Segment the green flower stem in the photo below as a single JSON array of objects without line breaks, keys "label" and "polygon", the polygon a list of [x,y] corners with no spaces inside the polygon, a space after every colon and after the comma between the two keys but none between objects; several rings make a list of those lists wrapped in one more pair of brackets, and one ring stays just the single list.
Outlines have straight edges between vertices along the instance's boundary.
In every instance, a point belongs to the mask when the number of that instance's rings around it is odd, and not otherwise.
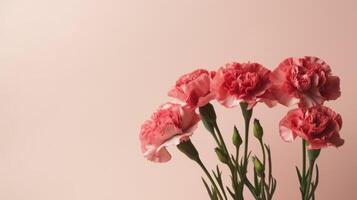
[{"label": "green flower stem", "polygon": [[302,141],[302,166],[301,183],[300,187],[301,189],[301,195],[303,200],[305,200],[306,192],[307,194],[306,189],[306,142],[303,138]]},{"label": "green flower stem", "polygon": [[[266,157],[265,150],[263,142],[262,138],[261,140],[260,138],[259,142],[261,146],[263,158],[263,164],[265,170],[266,167]],[[266,199],[265,192],[265,176],[264,174],[261,178],[262,186],[261,184],[261,189],[262,199],[264,200]]]},{"label": "green flower stem", "polygon": [[239,147],[236,147],[236,151],[235,160],[235,165],[238,166],[239,162]]},{"label": "green flower stem", "polygon": [[259,140],[260,145],[262,150],[263,160],[263,164],[265,168],[266,165],[266,155],[264,145],[263,140]]},{"label": "green flower stem", "polygon": [[241,179],[251,192],[255,198],[255,199],[259,199],[258,195],[255,193],[255,189],[254,187],[247,178],[246,176],[248,164],[248,152],[249,132],[249,127],[250,121],[252,114],[253,110],[248,110],[248,104],[244,102],[243,101],[240,105],[243,117],[244,117],[245,125],[245,129],[244,148],[243,167],[240,171],[239,174],[240,172]]},{"label": "green flower stem", "polygon": [[305,178],[306,174],[306,142],[303,138],[302,141],[302,155],[303,159],[302,157],[303,161],[302,164],[303,170],[302,175],[304,181],[306,177]]},{"label": "green flower stem", "polygon": [[224,152],[227,153],[225,154],[229,156],[229,153],[224,140],[219,128],[217,122],[215,121],[213,125],[214,125],[214,129],[218,132],[217,133],[220,143],[218,143],[218,145],[221,144],[221,147],[222,145]]},{"label": "green flower stem", "polygon": [[256,195],[256,190],[252,183],[250,182],[246,176],[245,174],[244,177],[241,177],[242,180],[246,186],[247,186],[251,193],[253,195],[256,200],[259,200],[260,199],[258,195],[257,193]]},{"label": "green flower stem", "polygon": [[[238,177],[235,165],[230,156],[230,154],[227,148],[223,137],[216,121],[215,121],[213,125],[214,125],[214,129],[216,130],[218,137],[220,141],[221,147],[223,147],[223,149],[225,153],[228,157],[228,162],[227,164],[231,172],[232,178],[234,180],[232,183],[233,188],[235,192],[235,199],[237,199],[239,195],[238,192],[237,188],[238,186]],[[219,146],[219,143],[218,144]]]},{"label": "green flower stem", "polygon": [[301,183],[302,197],[303,200],[309,200],[310,198],[313,194],[310,194],[310,192],[313,193],[313,191],[310,191],[313,172],[315,164],[316,159],[318,156],[319,152],[314,156],[310,157],[311,155],[309,152],[309,164],[308,169],[306,172],[307,167],[307,163],[306,161],[307,155],[307,150],[306,145],[307,147],[307,142],[304,140],[302,140],[302,154],[303,158],[302,165],[302,179]]},{"label": "green flower stem", "polygon": [[265,145],[268,156],[269,175],[268,178],[269,182],[267,188],[266,187],[267,195],[267,199],[270,200],[271,200],[275,191],[276,187],[276,180],[273,178],[272,173],[272,165],[271,152],[269,147]]},{"label": "green flower stem", "polygon": [[178,143],[177,148],[189,158],[197,163],[203,170],[209,179],[212,185],[217,192],[217,196],[218,195],[220,200],[223,200],[221,193],[212,177],[205,166],[201,160],[199,156],[199,154],[193,143],[192,144],[191,140],[186,140],[188,141],[182,141],[179,145]]},{"label": "green flower stem", "polygon": [[[304,198],[305,200],[314,199],[314,194],[318,184],[319,174],[318,169],[316,164],[315,164],[317,159],[320,154],[321,150],[322,149],[317,149],[313,150],[309,150],[307,151],[309,160],[309,169],[307,173],[307,180],[305,183],[305,191]],[[316,177],[314,181],[312,181],[312,178],[314,170],[315,165],[316,165]]]},{"label": "green flower stem", "polygon": [[253,110],[248,110],[248,104],[244,102],[243,102],[241,103],[240,104],[241,108],[245,123],[245,131],[244,148],[244,168],[245,172],[247,171],[248,161],[248,151],[249,133],[249,129],[250,121],[252,114]]},{"label": "green flower stem", "polygon": [[223,200],[223,198],[219,189],[217,186],[217,185],[213,179],[211,175],[208,171],[204,164],[203,163],[200,159],[197,159],[195,160],[202,169],[208,178],[215,189],[216,190],[219,197],[219,199]]},{"label": "green flower stem", "polygon": [[265,176],[264,174],[261,178],[261,198],[262,200],[266,200],[265,187]]},{"label": "green flower stem", "polygon": [[247,164],[248,158],[247,160],[248,150],[249,134],[249,127],[250,119],[245,119],[245,135],[244,150],[244,160],[245,172],[247,168]]},{"label": "green flower stem", "polygon": [[304,200],[308,200],[310,196],[310,188],[313,172],[314,167],[315,163],[315,160],[310,160],[309,164],[309,168],[307,178],[307,182],[304,184],[306,184],[305,187],[305,193]]}]

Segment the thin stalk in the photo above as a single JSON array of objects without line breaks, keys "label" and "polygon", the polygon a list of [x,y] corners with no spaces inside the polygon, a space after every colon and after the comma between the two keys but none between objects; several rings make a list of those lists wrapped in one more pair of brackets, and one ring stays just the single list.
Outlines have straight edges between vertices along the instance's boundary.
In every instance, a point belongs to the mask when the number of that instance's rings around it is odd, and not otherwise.
[{"label": "thin stalk", "polygon": [[245,123],[245,133],[244,150],[244,167],[245,173],[247,170],[247,166],[248,158],[247,160],[248,154],[248,149],[249,131],[249,127],[250,121],[253,111],[251,108],[249,111],[248,106],[249,105],[245,102],[241,102],[240,105],[244,119]]},{"label": "thin stalk", "polygon": [[222,146],[220,142],[217,137],[217,136],[214,131],[214,129],[212,134],[218,146],[221,147]]},{"label": "thin stalk", "polygon": [[309,165],[309,169],[308,173],[307,180],[305,187],[305,194],[304,199],[307,200],[309,199],[310,193],[310,186],[313,173],[314,163],[315,165],[315,160],[310,160]]},{"label": "thin stalk", "polygon": [[244,102],[240,103],[241,110],[244,118],[245,124],[245,129],[244,148],[243,167],[241,172],[240,173],[241,179],[242,181],[242,178],[245,184],[251,192],[254,195],[255,199],[259,199],[257,195],[256,193],[255,195],[255,190],[254,186],[250,183],[246,176],[248,164],[248,150],[249,132],[249,127],[250,121],[252,114],[253,110],[248,110],[248,104]]},{"label": "thin stalk", "polygon": [[302,175],[303,179],[305,179],[306,173],[306,142],[303,138],[302,143],[302,153],[303,159],[302,157],[303,161],[302,163],[303,171]]},{"label": "thin stalk", "polygon": [[261,195],[262,200],[266,200],[265,187],[265,176],[262,176],[261,179],[261,194],[262,196]]},{"label": "thin stalk", "polygon": [[302,199],[305,200],[305,197],[308,192],[306,190],[306,183],[307,185],[306,178],[306,174],[307,176],[306,171],[306,142],[303,138],[302,140],[302,172],[301,183],[300,187],[302,192]]},{"label": "thin stalk", "polygon": [[[239,160],[238,162],[239,156],[239,147],[236,147],[235,164],[236,168],[240,167],[238,166]],[[236,169],[231,173],[234,173],[235,179],[234,179],[236,183],[236,188],[238,185],[238,170]],[[236,190],[235,199],[238,199],[238,194]]]},{"label": "thin stalk", "polygon": [[250,119],[245,119],[245,135],[244,150],[244,160],[245,172],[247,169],[247,164],[248,160],[247,157],[248,153],[248,149],[249,133],[249,129]]},{"label": "thin stalk", "polygon": [[220,130],[216,121],[215,121],[213,125],[214,125],[214,127],[217,132],[218,137],[221,145],[222,146],[224,151],[225,151],[226,155],[230,156],[228,155],[230,155],[226,146],[225,142],[223,138]]},{"label": "thin stalk", "polygon": [[237,167],[239,163],[239,147],[236,147],[235,163]]},{"label": "thin stalk", "polygon": [[220,199],[223,200],[223,198],[219,189],[217,186],[217,185],[213,179],[211,175],[208,171],[207,169],[200,159],[197,159],[196,161],[202,169],[210,181],[214,188],[215,188]]},{"label": "thin stalk", "polygon": [[235,192],[235,197],[237,200],[238,196],[237,188],[238,184],[238,178],[237,173],[235,167],[236,169],[234,162],[235,164],[235,162],[231,160],[230,154],[226,146],[224,139],[218,126],[217,122],[214,122],[214,129],[216,130],[221,146],[225,152],[229,159],[227,164],[231,172],[231,174],[233,178],[234,182],[232,184],[233,188]]},{"label": "thin stalk", "polygon": [[260,140],[259,141],[262,151],[263,159],[263,164],[265,168],[266,161],[266,157],[264,145],[262,139]]},{"label": "thin stalk", "polygon": [[246,176],[245,177],[241,177],[241,178],[244,182],[245,184],[251,192],[251,193],[254,197],[256,200],[259,200],[259,196],[256,194],[255,189],[255,188],[252,184],[248,179]]},{"label": "thin stalk", "polygon": [[[261,180],[262,184],[261,189],[262,199],[264,200],[266,199],[265,192],[266,191],[265,184],[265,175],[261,177]],[[266,166],[266,157],[265,150],[263,142],[262,138],[261,140],[260,138],[259,142],[261,146],[263,157],[263,165],[265,169]]]}]

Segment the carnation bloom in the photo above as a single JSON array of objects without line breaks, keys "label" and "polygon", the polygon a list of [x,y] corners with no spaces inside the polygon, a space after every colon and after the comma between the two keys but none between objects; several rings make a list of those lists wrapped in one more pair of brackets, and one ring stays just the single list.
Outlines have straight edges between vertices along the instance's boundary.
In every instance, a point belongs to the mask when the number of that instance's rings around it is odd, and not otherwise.
[{"label": "carnation bloom", "polygon": [[342,120],[341,116],[329,108],[324,106],[316,106],[306,109],[296,109],[289,111],[287,115],[280,121],[280,135],[284,141],[291,142],[298,136],[305,140],[309,143],[309,149],[320,149],[329,146],[333,146],[338,147],[344,144],[344,140],[340,138],[339,132],[342,126]]},{"label": "carnation bloom", "polygon": [[201,107],[205,105],[211,101],[214,97],[210,90],[210,75],[208,71],[203,69],[199,69],[184,75],[179,78],[176,82],[175,86],[170,90],[168,94],[169,96],[180,100],[184,102],[192,108]]},{"label": "carnation bloom", "polygon": [[142,125],[140,133],[141,149],[145,157],[149,160],[156,162],[166,162],[170,160],[171,156],[165,147],[173,145],[178,145],[181,141],[188,140],[193,133],[197,126],[197,124],[200,120],[199,116],[191,109],[184,107],[179,104],[171,103],[165,103],[152,115],[150,120],[148,120]]},{"label": "carnation bloom", "polygon": [[320,59],[316,57],[306,57],[302,58],[286,58],[272,73],[271,79],[273,83],[272,91],[278,102],[286,106],[290,106],[298,103],[300,107],[310,107],[316,105],[321,105],[324,101],[337,99],[340,95],[340,79],[336,76],[332,76],[330,66]]},{"label": "carnation bloom", "polygon": [[217,70],[214,74],[213,78],[211,82],[211,91],[215,94],[216,98],[220,103],[226,107],[230,108],[236,106],[241,102],[245,102],[248,103],[248,109],[251,109],[256,103],[261,101],[266,103],[270,106],[274,105],[273,104],[273,100],[269,94],[269,88],[271,84],[269,77],[271,72],[267,69],[261,65],[257,63],[229,63],[222,67]]}]

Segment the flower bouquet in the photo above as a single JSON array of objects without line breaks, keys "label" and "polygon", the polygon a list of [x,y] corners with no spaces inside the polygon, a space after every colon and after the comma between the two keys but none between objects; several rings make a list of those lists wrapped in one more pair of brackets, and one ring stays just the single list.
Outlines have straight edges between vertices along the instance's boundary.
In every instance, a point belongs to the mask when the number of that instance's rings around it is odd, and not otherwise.
[{"label": "flower bouquet", "polygon": [[[173,88],[167,94],[176,100],[164,104],[142,125],[140,133],[141,149],[144,155],[148,160],[161,163],[169,161],[171,156],[166,147],[174,145],[183,153],[201,167],[206,177],[202,179],[205,188],[211,200],[244,200],[243,190],[247,189],[256,200],[272,200],[277,186],[277,181],[273,175],[272,155],[270,146],[264,142],[264,129],[258,119],[252,120],[254,106],[259,103],[263,103],[272,109],[277,103],[287,106],[297,106],[283,117],[279,124],[280,137],[287,142],[292,142],[297,138],[301,138],[302,148],[302,167],[296,167],[302,200],[310,200],[315,198],[319,180],[319,169],[317,165],[317,159],[322,149],[331,146],[340,147],[344,142],[339,133],[343,123],[341,116],[329,108],[323,105],[324,101],[335,100],[341,95],[339,77],[332,75],[330,66],[317,57],[305,57],[301,58],[287,58],[272,71],[257,63],[229,63],[214,71],[199,69],[180,77]],[[230,184],[226,185],[222,178],[222,171],[219,165],[210,172],[206,167],[190,138],[195,130],[199,122],[203,124],[216,144],[215,152],[221,165],[226,166],[230,175]],[[242,133],[234,126],[232,130],[232,142],[235,148],[234,150],[228,149],[219,126],[214,108],[210,101],[216,100],[226,108],[240,107],[244,120],[245,129]],[[259,141],[261,154],[257,156],[255,152],[249,149],[250,128],[251,124],[254,137]],[[250,162],[252,166],[252,178],[247,175]]]}]

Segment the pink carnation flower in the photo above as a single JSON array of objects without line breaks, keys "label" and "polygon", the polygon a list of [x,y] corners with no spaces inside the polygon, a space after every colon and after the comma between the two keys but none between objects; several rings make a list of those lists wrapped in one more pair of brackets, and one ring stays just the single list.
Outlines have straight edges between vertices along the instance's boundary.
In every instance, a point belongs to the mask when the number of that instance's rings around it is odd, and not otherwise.
[{"label": "pink carnation flower", "polygon": [[269,92],[269,88],[271,84],[269,78],[271,72],[267,69],[261,65],[257,63],[230,63],[218,69],[215,73],[213,78],[211,82],[211,91],[215,94],[216,98],[220,103],[226,107],[230,108],[236,106],[241,102],[245,102],[248,103],[248,109],[250,109],[258,102],[266,102],[269,106],[273,106],[273,99]]},{"label": "pink carnation flower", "polygon": [[150,120],[148,120],[142,125],[140,133],[141,149],[145,157],[149,160],[156,162],[166,162],[170,160],[171,156],[165,147],[173,145],[178,145],[182,141],[187,140],[193,133],[197,126],[197,124],[200,120],[199,116],[191,109],[189,109],[178,104],[170,103],[162,104],[159,109],[152,115]]},{"label": "pink carnation flower", "polygon": [[210,90],[210,75],[208,71],[203,69],[199,69],[184,75],[179,78],[176,83],[173,89],[170,90],[168,94],[169,96],[180,100],[184,102],[192,108],[201,107],[205,105],[211,101],[214,97]]},{"label": "pink carnation flower", "polygon": [[316,105],[322,105],[324,101],[337,99],[340,95],[340,79],[336,76],[332,76],[330,67],[322,60],[316,57],[305,57],[303,58],[289,58],[283,61],[272,73],[271,77],[273,84],[272,90],[274,95],[278,102],[286,106],[290,106],[299,103],[299,107],[310,107]]},{"label": "pink carnation flower", "polygon": [[287,115],[280,121],[280,136],[284,141],[291,142],[298,136],[305,140],[309,142],[309,149],[320,149],[329,146],[333,146],[338,147],[344,144],[344,140],[340,138],[339,132],[342,126],[342,120],[341,116],[329,108],[324,106],[316,106],[306,109],[296,109],[289,111]]}]

